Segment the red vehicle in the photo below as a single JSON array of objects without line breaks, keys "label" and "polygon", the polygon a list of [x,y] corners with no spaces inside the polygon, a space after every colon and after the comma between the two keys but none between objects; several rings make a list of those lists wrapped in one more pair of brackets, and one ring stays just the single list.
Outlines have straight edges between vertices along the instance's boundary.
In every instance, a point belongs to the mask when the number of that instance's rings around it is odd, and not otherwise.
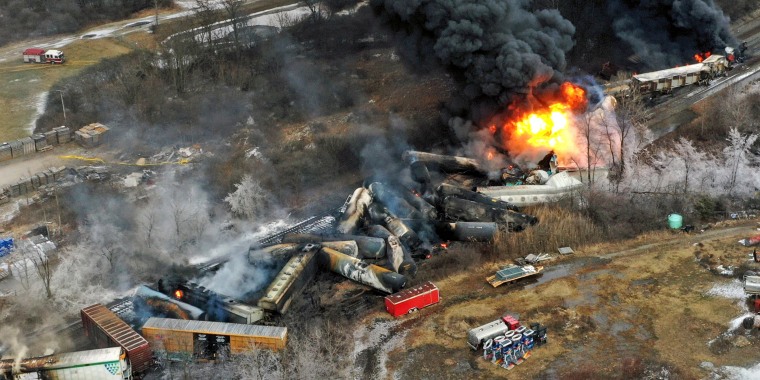
[{"label": "red vehicle", "polygon": [[98,348],[117,347],[122,347],[126,353],[132,367],[132,371],[136,373],[141,373],[149,369],[152,364],[153,358],[152,351],[147,340],[133,329],[113,312],[106,307],[100,304],[94,304],[81,310],[81,317],[85,333],[95,344]]},{"label": "red vehicle", "polygon": [[511,330],[515,330],[520,327],[520,323],[519,322],[516,318],[511,315],[506,315],[502,317],[502,321],[506,324],[510,331]]},{"label": "red vehicle", "polygon": [[424,284],[389,295],[385,297],[385,305],[388,312],[395,317],[405,314],[414,312],[420,309],[439,302],[440,301],[439,290],[431,281]]},{"label": "red vehicle", "polygon": [[60,64],[64,63],[65,59],[63,51],[57,50],[46,50],[38,48],[30,48],[23,51],[23,59],[24,63],[43,63]]}]

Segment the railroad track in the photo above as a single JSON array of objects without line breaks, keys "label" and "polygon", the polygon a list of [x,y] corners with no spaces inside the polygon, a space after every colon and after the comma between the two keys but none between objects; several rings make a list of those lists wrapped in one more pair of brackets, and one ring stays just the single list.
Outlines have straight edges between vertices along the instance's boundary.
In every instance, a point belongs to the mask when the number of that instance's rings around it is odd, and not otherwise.
[{"label": "railroad track", "polygon": [[[326,232],[332,230],[336,218],[330,213],[325,214],[310,217],[285,229],[259,239],[253,244],[267,245],[280,243],[285,235],[291,233],[313,233]],[[63,323],[41,328],[26,335],[31,343],[37,338],[48,336],[62,336],[69,337],[75,350],[87,349],[91,344],[85,335],[80,319],[76,318]],[[124,320],[131,320],[134,313],[133,304],[131,298],[127,297],[114,300],[105,306]],[[201,273],[216,269],[228,260],[230,256],[224,256],[196,266]]]},{"label": "railroad track", "polygon": [[[259,245],[263,246],[281,243],[284,236],[291,233],[312,233],[327,232],[332,230],[336,218],[330,213],[321,215],[313,216],[291,226],[285,229],[266,236],[255,241],[250,245]],[[229,260],[230,256],[226,255],[195,266],[199,272],[204,273],[218,269],[221,265]]]}]

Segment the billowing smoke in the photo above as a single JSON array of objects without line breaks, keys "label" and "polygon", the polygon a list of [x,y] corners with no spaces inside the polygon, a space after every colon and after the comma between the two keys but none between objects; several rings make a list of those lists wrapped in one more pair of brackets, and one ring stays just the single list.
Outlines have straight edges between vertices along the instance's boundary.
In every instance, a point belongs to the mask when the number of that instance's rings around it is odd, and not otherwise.
[{"label": "billowing smoke", "polygon": [[693,54],[708,51],[722,51],[725,46],[735,46],[736,42],[729,29],[729,19],[712,0],[616,0],[608,2],[610,16],[613,20],[612,26],[616,36],[630,46],[632,50],[641,60],[643,65],[649,68],[664,68],[691,62]]},{"label": "billowing smoke", "polygon": [[574,26],[555,10],[541,10],[533,12],[528,10],[529,2],[524,0],[440,0],[418,1],[396,0],[371,0],[370,5],[384,17],[389,25],[398,31],[401,41],[400,54],[415,67],[421,69],[438,63],[454,72],[463,83],[463,93],[471,100],[484,100],[495,101],[502,105],[507,103],[513,94],[549,81],[566,66],[565,54],[573,45]]},{"label": "billowing smoke", "polygon": [[201,285],[213,291],[238,299],[244,299],[247,295],[258,292],[268,285],[277,273],[282,267],[281,263],[271,256],[262,251],[252,251],[253,254],[249,257],[244,250],[232,256],[218,271],[209,276],[203,278],[198,281]]}]

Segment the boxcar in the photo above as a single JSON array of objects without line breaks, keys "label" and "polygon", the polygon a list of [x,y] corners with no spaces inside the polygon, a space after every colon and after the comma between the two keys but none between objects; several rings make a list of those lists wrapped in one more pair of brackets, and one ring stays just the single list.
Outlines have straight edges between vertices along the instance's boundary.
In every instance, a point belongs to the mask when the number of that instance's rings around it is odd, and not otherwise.
[{"label": "boxcar", "polygon": [[124,349],[132,367],[133,372],[140,373],[149,369],[152,363],[153,357],[151,349],[147,340],[140,335],[109,309],[100,304],[95,304],[81,310],[81,317],[85,333],[99,348],[112,347],[120,347]]},{"label": "boxcar", "polygon": [[284,348],[287,340],[287,328],[283,327],[252,325],[231,323],[172,319],[151,317],[147,321],[142,328],[142,333],[157,353],[161,352],[171,359],[208,359],[212,360],[221,358],[228,354],[234,355],[244,353],[256,348],[279,350]]}]

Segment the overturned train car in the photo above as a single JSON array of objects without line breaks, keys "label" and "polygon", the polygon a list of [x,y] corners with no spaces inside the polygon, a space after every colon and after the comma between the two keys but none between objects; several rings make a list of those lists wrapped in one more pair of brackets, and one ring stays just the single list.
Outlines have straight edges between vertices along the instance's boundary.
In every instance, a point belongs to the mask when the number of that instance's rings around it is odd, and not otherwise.
[{"label": "overturned train car", "polygon": [[700,63],[658,71],[640,74],[633,76],[630,83],[631,89],[642,94],[652,94],[652,95],[669,93],[678,88],[696,84],[699,85],[708,85],[710,81],[720,76],[726,76],[727,72],[730,68],[730,64],[726,57],[721,55],[712,55]]}]

